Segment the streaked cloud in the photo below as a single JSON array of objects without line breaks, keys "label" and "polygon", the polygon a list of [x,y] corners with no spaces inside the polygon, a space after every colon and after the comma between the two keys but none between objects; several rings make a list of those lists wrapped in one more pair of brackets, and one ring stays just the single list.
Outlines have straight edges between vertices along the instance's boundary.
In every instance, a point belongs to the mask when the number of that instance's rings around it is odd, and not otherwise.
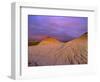
[{"label": "streaked cloud", "polygon": [[75,38],[79,37],[83,34],[87,32],[88,24],[87,26],[88,22],[88,18],[86,17],[77,17],[61,16],[45,16],[39,15],[41,16],[35,15],[29,15],[28,18],[28,35],[29,39],[34,39],[32,40],[36,39],[37,40],[41,40],[47,37],[48,35],[48,37],[52,37],[62,41],[66,41],[71,40]]}]

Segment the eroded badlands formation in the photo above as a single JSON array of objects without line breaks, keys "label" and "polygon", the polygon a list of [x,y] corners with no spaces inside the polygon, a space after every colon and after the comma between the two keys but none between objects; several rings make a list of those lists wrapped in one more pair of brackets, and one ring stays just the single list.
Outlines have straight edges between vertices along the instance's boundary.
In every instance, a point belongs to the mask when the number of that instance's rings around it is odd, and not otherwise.
[{"label": "eroded badlands formation", "polygon": [[87,54],[87,34],[85,34],[78,38],[67,42],[61,42],[57,40],[52,38],[48,38],[40,42],[38,45],[34,46],[29,46],[28,51],[28,65],[31,66],[40,66],[55,65],[62,65],[77,64],[87,64],[88,60],[86,59],[88,59]]}]

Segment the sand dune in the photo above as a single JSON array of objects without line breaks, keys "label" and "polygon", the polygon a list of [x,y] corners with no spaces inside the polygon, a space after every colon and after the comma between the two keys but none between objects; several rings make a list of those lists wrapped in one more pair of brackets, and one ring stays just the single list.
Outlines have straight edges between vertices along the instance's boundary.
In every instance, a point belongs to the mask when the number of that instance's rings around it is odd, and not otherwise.
[{"label": "sand dune", "polygon": [[59,41],[53,38],[46,38],[48,39],[44,39],[44,40],[40,42],[39,46],[42,45],[42,46],[47,45],[58,45],[62,43],[62,42]]},{"label": "sand dune", "polygon": [[28,58],[29,66],[40,66],[55,65],[62,65],[77,64],[87,64],[87,37],[88,36],[85,35],[81,36],[81,37],[65,43],[58,41],[54,39],[49,38],[49,39],[42,41],[39,45],[35,46],[29,46],[28,53],[29,54]]}]

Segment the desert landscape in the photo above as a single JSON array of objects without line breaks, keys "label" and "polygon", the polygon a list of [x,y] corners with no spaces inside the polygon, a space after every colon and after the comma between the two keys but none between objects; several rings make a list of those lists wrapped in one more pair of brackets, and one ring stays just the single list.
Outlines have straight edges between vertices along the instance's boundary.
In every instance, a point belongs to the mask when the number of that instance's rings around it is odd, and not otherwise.
[{"label": "desert landscape", "polygon": [[29,46],[29,66],[40,66],[55,65],[62,65],[77,64],[87,64],[87,57],[88,59],[87,54],[87,34],[82,35],[81,37],[68,42],[63,43],[56,40],[52,38],[48,38],[39,43],[38,45],[34,46]]},{"label": "desert landscape", "polygon": [[29,67],[36,66],[43,66],[60,65],[68,65],[87,64],[88,62],[88,40],[87,23],[87,18],[85,17],[70,17],[52,16],[32,16],[30,15],[28,19],[28,65]]}]

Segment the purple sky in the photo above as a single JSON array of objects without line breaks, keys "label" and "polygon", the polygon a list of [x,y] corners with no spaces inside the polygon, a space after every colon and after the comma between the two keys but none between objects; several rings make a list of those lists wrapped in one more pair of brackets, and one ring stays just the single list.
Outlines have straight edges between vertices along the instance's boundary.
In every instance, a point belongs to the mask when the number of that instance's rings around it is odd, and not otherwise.
[{"label": "purple sky", "polygon": [[77,17],[61,16],[48,16],[44,15],[46,16],[38,15],[28,15],[28,36],[29,40],[34,40],[41,41],[41,40],[46,38],[48,37],[52,37],[57,39],[61,41],[68,41],[73,39],[76,38],[80,37],[81,35],[87,32],[88,24],[88,18],[86,17]]}]

